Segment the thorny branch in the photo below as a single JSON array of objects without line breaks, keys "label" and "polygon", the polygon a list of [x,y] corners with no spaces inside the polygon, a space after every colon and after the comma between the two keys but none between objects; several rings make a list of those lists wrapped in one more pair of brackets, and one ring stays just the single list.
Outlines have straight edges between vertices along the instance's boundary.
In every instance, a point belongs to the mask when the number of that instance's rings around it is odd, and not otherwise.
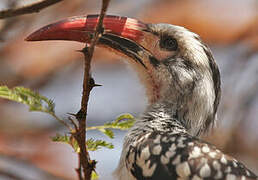
[{"label": "thorny branch", "polygon": [[31,4],[26,5],[24,6],[11,9],[4,10],[0,11],[0,19],[2,19],[17,16],[27,14],[36,13],[43,9],[59,2],[64,1],[62,0],[40,0],[42,1],[35,2]]},{"label": "thorny branch", "polygon": [[[76,119],[77,119],[79,123],[79,127],[74,136],[78,143],[80,148],[79,159],[79,165],[77,171],[79,179],[81,179],[90,180],[91,178],[92,171],[94,171],[96,163],[96,161],[92,160],[90,160],[89,154],[87,150],[86,143],[86,119],[88,103],[90,92],[94,86],[96,86],[94,81],[90,73],[91,65],[91,61],[93,54],[95,46],[96,45],[98,40],[101,36],[103,32],[103,20],[107,10],[110,0],[103,0],[102,3],[102,8],[93,38],[89,46],[86,44],[85,48],[81,51],[84,53],[84,63],[85,61],[84,70],[83,91],[83,93],[81,103],[81,108],[77,114],[76,115]],[[82,169],[83,171],[83,177],[82,174]]]}]

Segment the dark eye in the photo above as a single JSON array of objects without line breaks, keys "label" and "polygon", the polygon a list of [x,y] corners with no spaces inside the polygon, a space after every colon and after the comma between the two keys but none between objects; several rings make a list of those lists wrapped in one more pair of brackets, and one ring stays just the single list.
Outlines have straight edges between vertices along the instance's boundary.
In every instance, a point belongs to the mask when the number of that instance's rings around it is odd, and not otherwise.
[{"label": "dark eye", "polygon": [[163,36],[165,37],[161,37],[160,43],[160,47],[167,50],[173,51],[177,50],[178,46],[177,40],[176,39],[169,36]]}]

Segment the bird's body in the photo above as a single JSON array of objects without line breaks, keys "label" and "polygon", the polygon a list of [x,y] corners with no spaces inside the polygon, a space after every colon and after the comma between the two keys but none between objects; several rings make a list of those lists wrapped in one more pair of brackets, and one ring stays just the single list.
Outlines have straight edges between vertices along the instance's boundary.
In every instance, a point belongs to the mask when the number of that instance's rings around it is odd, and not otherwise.
[{"label": "bird's body", "polygon": [[[126,136],[123,150],[119,165],[115,173],[119,180],[156,180],[191,179],[195,180],[208,179],[220,179],[235,180],[254,179],[257,177],[241,163],[217,149],[216,147],[201,140],[196,137],[189,134],[184,127],[184,126],[179,123],[175,117],[171,119],[169,111],[162,107],[165,110],[158,113],[150,111],[139,119],[137,121],[135,125]],[[149,124],[148,126],[144,125],[147,123]]]},{"label": "bird's body", "polygon": [[[104,20],[104,31],[99,40],[99,45],[110,48],[121,54],[126,55],[135,69],[146,88],[149,101],[149,105],[146,110],[136,121],[134,125],[126,135],[118,167],[115,173],[116,178],[120,180],[166,180],[181,179],[188,180],[208,179],[206,180],[219,179],[233,180],[240,179],[257,179],[257,176],[236,160],[224,154],[214,146],[203,141],[198,138],[199,135],[207,131],[215,124],[217,109],[220,99],[220,73],[210,50],[201,40],[199,36],[182,27],[166,24],[146,24],[136,20],[124,17],[112,16],[107,16]],[[82,42],[90,42],[91,36],[98,19],[97,15],[96,16],[76,17],[47,26],[29,36],[27,40],[46,40],[55,39],[74,40]]]}]

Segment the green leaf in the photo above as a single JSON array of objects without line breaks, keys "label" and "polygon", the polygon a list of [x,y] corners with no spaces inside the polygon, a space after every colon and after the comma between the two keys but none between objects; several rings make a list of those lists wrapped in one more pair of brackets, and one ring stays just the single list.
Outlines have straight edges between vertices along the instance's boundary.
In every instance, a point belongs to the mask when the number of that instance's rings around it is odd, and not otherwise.
[{"label": "green leaf", "polygon": [[64,121],[55,114],[55,105],[53,101],[29,89],[22,87],[16,87],[12,89],[10,89],[6,86],[0,86],[0,97],[10,100],[30,106],[29,107],[29,111],[33,111],[44,112],[49,114],[54,117],[54,118],[65,126],[69,129],[72,130],[70,126]]},{"label": "green leaf", "polygon": [[70,137],[68,135],[64,135],[56,134],[56,136],[52,137],[51,138],[53,142],[60,142],[70,144]]},{"label": "green leaf", "polygon": [[126,130],[132,127],[135,121],[134,117],[130,114],[126,113],[128,114],[123,114],[119,116],[116,120],[110,123],[107,123],[103,126],[106,127],[113,128],[122,130]]},{"label": "green leaf", "polygon": [[10,100],[27,105],[29,106],[29,110],[32,111],[38,111],[45,112],[50,114],[54,114],[55,112],[55,105],[52,100],[50,100],[47,98],[39,94],[34,92],[29,89],[22,87],[16,87],[12,89],[10,89],[6,86],[0,86],[0,97]]},{"label": "green leaf", "polygon": [[93,171],[91,175],[91,180],[95,180],[99,178],[98,174],[94,171]]},{"label": "green leaf", "polygon": [[73,136],[65,134],[65,135],[56,134],[56,136],[52,137],[51,136],[52,141],[57,142],[59,142],[71,145],[76,153],[79,153],[80,152],[80,148],[77,141],[73,138]]},{"label": "green leaf", "polygon": [[87,147],[89,151],[95,151],[101,148],[102,147],[109,148],[107,149],[112,149],[114,148],[113,144],[107,142],[102,140],[94,140],[91,138],[92,139],[88,139],[86,142]]},{"label": "green leaf", "polygon": [[134,116],[130,115],[132,114],[126,113],[124,114],[123,114],[116,118],[115,123],[117,123],[123,120],[134,120]]},{"label": "green leaf", "polygon": [[112,130],[108,129],[106,129],[102,128],[104,129],[99,129],[99,131],[100,131],[106,135],[110,138],[113,139],[114,138],[114,134]]},{"label": "green leaf", "polygon": [[[56,136],[52,137],[51,136],[52,141],[57,142],[59,142],[71,145],[76,153],[78,153],[80,152],[80,148],[77,142],[73,137],[73,136],[65,134],[65,135],[56,134]],[[86,144],[89,151],[95,151],[101,148],[102,147],[109,148],[107,149],[112,149],[114,148],[113,144],[107,142],[102,140],[95,140],[91,138],[86,141]]]},{"label": "green leaf", "polygon": [[117,123],[112,124],[112,127],[117,128],[121,130],[126,130],[132,127],[135,121],[134,119],[131,119]]},{"label": "green leaf", "polygon": [[87,126],[86,131],[93,130],[98,130],[105,134],[106,135],[111,138],[114,138],[114,134],[112,130],[110,129],[115,129],[126,130],[132,127],[135,121],[134,117],[130,114],[127,113],[127,114],[120,115],[115,121],[108,123],[103,124],[105,125],[98,126],[94,126],[88,127]]}]

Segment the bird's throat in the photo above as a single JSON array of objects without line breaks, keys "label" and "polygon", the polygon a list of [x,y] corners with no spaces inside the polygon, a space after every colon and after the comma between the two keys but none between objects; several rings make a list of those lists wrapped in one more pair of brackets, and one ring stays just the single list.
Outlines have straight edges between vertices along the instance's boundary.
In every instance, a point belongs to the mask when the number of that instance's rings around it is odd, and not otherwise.
[{"label": "bird's throat", "polygon": [[181,122],[176,109],[176,104],[172,104],[167,102],[165,103],[161,102],[157,102],[148,106],[148,107],[141,117],[135,124],[136,128],[141,129],[144,131],[157,131],[175,133],[187,133],[187,130],[183,122]]},{"label": "bird's throat", "polygon": [[[149,78],[148,81],[149,81],[147,86],[151,86],[150,87],[146,87],[147,95],[149,100],[149,104],[152,104],[158,101],[161,97],[160,91],[161,89],[161,83],[157,81],[153,75],[152,76],[152,72],[149,72],[149,71],[152,71],[150,70],[149,69],[148,73]],[[148,92],[149,91],[151,92]]]}]

